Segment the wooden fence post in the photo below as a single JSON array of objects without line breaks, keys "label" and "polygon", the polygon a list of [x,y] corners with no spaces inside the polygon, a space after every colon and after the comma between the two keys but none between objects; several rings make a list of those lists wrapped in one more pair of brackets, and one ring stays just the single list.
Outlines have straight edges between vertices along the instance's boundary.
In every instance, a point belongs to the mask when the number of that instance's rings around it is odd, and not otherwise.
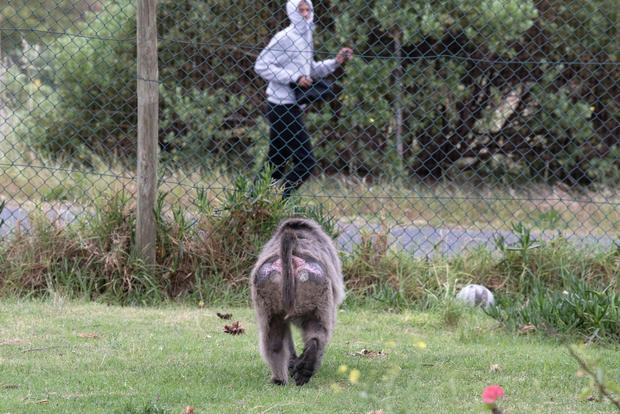
[{"label": "wooden fence post", "polygon": [[155,213],[157,194],[158,107],[158,73],[156,0],[137,0],[137,56],[138,142],[137,176],[138,181],[136,235],[136,242],[137,254],[142,257],[147,265],[155,265],[156,239],[156,232]]}]

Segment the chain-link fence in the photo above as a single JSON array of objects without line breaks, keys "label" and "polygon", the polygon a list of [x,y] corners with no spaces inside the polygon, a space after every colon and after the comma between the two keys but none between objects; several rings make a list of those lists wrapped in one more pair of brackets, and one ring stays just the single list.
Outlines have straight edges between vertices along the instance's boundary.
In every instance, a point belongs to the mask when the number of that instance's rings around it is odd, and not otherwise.
[{"label": "chain-link fence", "polygon": [[[305,202],[319,204],[336,217],[343,231],[341,242],[350,245],[358,240],[360,228],[390,229],[390,241],[425,254],[434,250],[447,252],[478,244],[491,245],[498,234],[511,241],[513,224],[522,223],[541,237],[560,235],[609,246],[617,240],[620,227],[620,111],[617,2],[610,0],[499,0],[429,2],[384,0],[316,1],[311,6],[313,26],[306,19],[291,25],[289,13],[299,13],[299,1],[292,1],[288,13],[286,0],[255,2],[244,0],[162,0],[157,3],[159,78],[159,188],[168,194],[166,201],[190,207],[201,189],[215,205],[239,174],[252,180],[269,161],[275,174]],[[11,232],[34,206],[68,220],[92,208],[93,200],[121,191],[134,195],[137,146],[136,4],[134,0],[2,0],[0,10],[0,151],[3,234]],[[327,98],[300,107],[293,103],[291,83],[303,76],[329,81]],[[344,47],[352,48],[352,59],[341,52]]]}]

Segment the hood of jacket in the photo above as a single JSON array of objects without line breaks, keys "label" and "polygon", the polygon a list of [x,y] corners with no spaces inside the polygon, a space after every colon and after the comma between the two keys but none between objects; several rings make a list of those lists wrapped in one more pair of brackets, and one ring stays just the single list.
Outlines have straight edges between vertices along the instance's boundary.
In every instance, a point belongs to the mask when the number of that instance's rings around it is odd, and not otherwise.
[{"label": "hood of jacket", "polygon": [[[311,0],[288,0],[286,5],[286,9],[288,17],[291,22],[291,28],[299,34],[303,36],[310,34],[314,31],[315,27],[313,20],[314,16],[314,12],[313,7]],[[309,6],[311,11],[310,15],[310,19],[306,20],[299,12],[299,5],[302,1],[306,2]]]},{"label": "hood of jacket", "polygon": [[295,94],[289,85],[298,81],[301,76],[320,78],[332,73],[337,67],[336,59],[328,59],[318,62],[314,62],[313,31],[315,26],[313,22],[313,8],[311,0],[303,0],[310,6],[311,16],[307,21],[299,12],[299,5],[302,0],[287,0],[286,8],[291,24],[274,35],[265,49],[261,52],[256,61],[255,66],[256,73],[269,82],[267,89],[268,102],[279,104],[296,104]]}]

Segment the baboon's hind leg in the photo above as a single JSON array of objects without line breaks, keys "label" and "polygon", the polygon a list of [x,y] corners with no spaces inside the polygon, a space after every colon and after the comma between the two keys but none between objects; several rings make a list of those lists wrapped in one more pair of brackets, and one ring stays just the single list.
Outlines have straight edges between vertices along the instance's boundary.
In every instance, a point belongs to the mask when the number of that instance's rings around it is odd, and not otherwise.
[{"label": "baboon's hind leg", "polygon": [[288,383],[288,371],[289,359],[291,355],[291,350],[295,351],[289,323],[285,321],[283,316],[278,315],[272,317],[267,328],[267,335],[263,336],[265,356],[270,367],[272,375],[271,382],[278,385],[284,385]]},{"label": "baboon's hind leg", "polygon": [[304,348],[302,353],[296,362],[292,373],[291,374],[298,386],[306,384],[316,372],[321,364],[324,352],[329,338],[326,327],[318,319],[312,319],[302,324],[302,335],[304,342]]}]

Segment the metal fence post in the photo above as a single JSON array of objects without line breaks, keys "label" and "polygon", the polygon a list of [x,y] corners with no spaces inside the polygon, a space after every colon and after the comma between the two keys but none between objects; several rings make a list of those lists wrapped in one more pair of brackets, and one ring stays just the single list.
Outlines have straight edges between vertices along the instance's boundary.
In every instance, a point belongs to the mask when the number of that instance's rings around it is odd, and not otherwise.
[{"label": "metal fence post", "polygon": [[157,157],[158,123],[158,74],[157,41],[156,0],[137,0],[137,83],[138,105],[138,161],[137,172],[138,186],[137,205],[136,242],[137,254],[142,256],[148,265],[155,265],[156,233],[155,212],[157,192]]}]

